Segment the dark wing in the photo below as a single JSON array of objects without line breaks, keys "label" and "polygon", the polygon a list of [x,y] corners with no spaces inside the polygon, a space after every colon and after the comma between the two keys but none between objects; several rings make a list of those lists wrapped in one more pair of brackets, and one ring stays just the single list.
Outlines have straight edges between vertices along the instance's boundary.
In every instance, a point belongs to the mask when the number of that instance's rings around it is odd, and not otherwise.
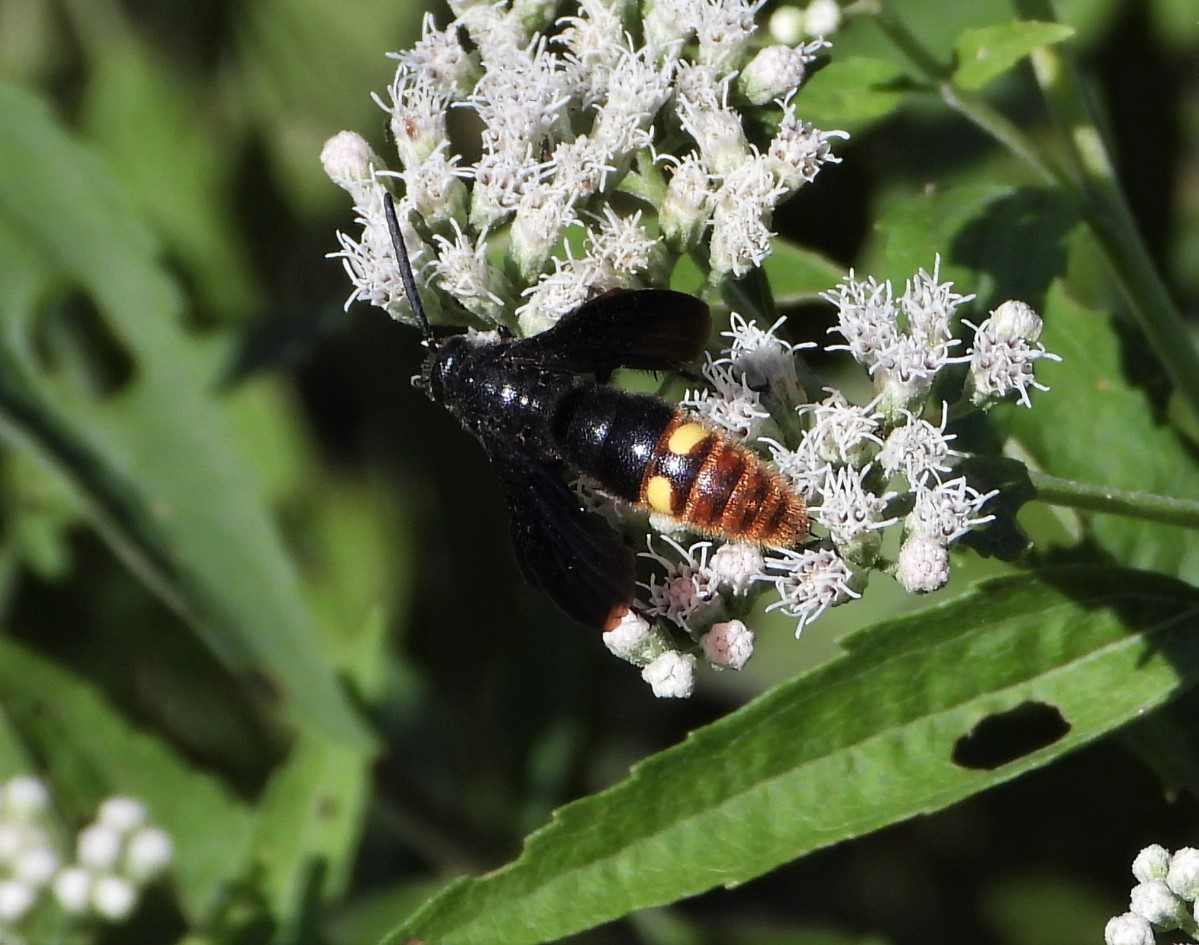
[{"label": "dark wing", "polygon": [[510,511],[512,537],[522,571],[527,581],[544,589],[564,613],[590,628],[610,630],[632,603],[635,583],[632,554],[600,517],[584,510],[577,498],[553,472],[514,441],[484,433],[483,443],[500,478]]},{"label": "dark wing", "polygon": [[553,327],[542,333],[514,343],[510,353],[512,358],[576,371],[608,375],[617,367],[656,371],[676,371],[696,359],[703,351],[711,331],[711,317],[707,304],[696,297],[669,290],[647,289],[609,292],[589,301],[563,316]]}]

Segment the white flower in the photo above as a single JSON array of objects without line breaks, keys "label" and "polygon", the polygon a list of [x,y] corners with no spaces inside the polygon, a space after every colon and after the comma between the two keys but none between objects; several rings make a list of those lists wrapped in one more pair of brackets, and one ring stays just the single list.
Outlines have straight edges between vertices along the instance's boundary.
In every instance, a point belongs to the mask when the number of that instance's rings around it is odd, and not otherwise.
[{"label": "white flower", "polygon": [[780,599],[766,607],[767,611],[781,609],[784,614],[798,618],[796,633],[797,639],[807,624],[818,618],[828,608],[862,596],[853,588],[854,576],[850,568],[835,553],[825,550],[796,551],[783,549],[766,558],[765,570],[779,572],[765,579],[772,581]]},{"label": "white flower", "polygon": [[746,595],[752,586],[762,576],[765,560],[762,553],[756,546],[740,542],[728,542],[717,549],[711,556],[708,565],[712,578],[718,586],[727,588],[736,595]]},{"label": "white flower", "polygon": [[20,921],[36,902],[37,894],[36,890],[27,884],[13,880],[0,880],[0,937],[4,932],[3,924],[15,924]]},{"label": "white flower", "polygon": [[392,103],[389,107],[377,100],[391,116],[389,124],[401,165],[405,168],[415,167],[448,145],[446,125],[446,97],[425,82],[412,83],[398,77],[389,90]]},{"label": "white flower", "polygon": [[794,45],[800,42],[804,36],[804,12],[796,6],[787,5],[778,7],[772,11],[767,22],[767,28],[770,35],[777,42],[789,45]]},{"label": "white flower", "polygon": [[830,396],[820,403],[800,406],[797,411],[801,416],[810,417],[811,426],[800,449],[806,449],[819,461],[825,464],[863,466],[883,443],[876,434],[879,428],[879,415],[872,404],[861,406],[849,403],[841,392],[827,387]]},{"label": "white flower", "polygon": [[803,29],[806,34],[812,36],[829,36],[838,30],[841,23],[842,16],[840,4],[835,0],[812,0],[804,11],[803,18]]},{"label": "white flower", "polygon": [[529,336],[537,334],[551,327],[564,314],[575,309],[588,300],[592,292],[608,288],[599,282],[599,276],[590,257],[582,260],[554,260],[554,272],[542,275],[538,283],[523,292],[527,300],[515,311],[523,336]]},{"label": "white flower", "polygon": [[114,868],[120,856],[123,844],[122,834],[114,827],[104,823],[93,823],[80,831],[76,843],[76,855],[79,862],[84,866],[97,871],[110,870]]},{"label": "white flower", "polygon": [[635,50],[621,44],[611,66],[600,73],[606,79],[603,101],[597,105],[593,135],[599,146],[616,161],[653,142],[649,130],[654,119],[671,94],[676,61],[668,59],[659,64],[654,62],[654,50],[650,48]]},{"label": "white flower", "polygon": [[680,403],[685,408],[693,410],[710,424],[728,432],[739,439],[753,439],[761,433],[763,425],[769,418],[769,412],[761,406],[759,393],[751,389],[744,376],[735,377],[732,371],[709,358],[701,372],[711,385],[711,389],[688,390]]},{"label": "white flower", "polygon": [[781,316],[768,330],[762,331],[753,320],[748,321],[736,311],[730,314],[730,330],[721,335],[731,340],[727,356],[716,363],[727,363],[737,373],[743,375],[750,388],[757,391],[780,385],[788,392],[798,391],[795,360],[795,352],[801,348],[814,347],[812,343],[791,345],[776,335],[786,322],[786,316]]},{"label": "white flower", "polygon": [[[374,188],[369,205],[359,204],[359,219],[363,227],[360,241],[342,233],[336,234],[343,250],[329,256],[339,257],[355,288],[346,303],[347,309],[354,300],[359,299],[384,309],[394,318],[415,324],[415,315],[407,297],[383,212],[380,191]],[[408,207],[401,201],[396,210],[406,248],[415,274],[419,277],[424,263],[432,254],[408,222]]]},{"label": "white flower", "polygon": [[466,101],[472,106],[484,126],[484,142],[491,151],[513,150],[518,153],[540,149],[544,142],[565,140],[569,130],[568,106],[574,98],[569,85],[569,75],[558,58],[548,53],[544,42],[538,39],[524,48],[506,45],[484,52],[484,72]]},{"label": "white flower", "polygon": [[433,238],[438,245],[437,258],[431,267],[440,288],[459,302],[466,310],[498,323],[506,316],[508,308],[506,297],[509,290],[502,272],[487,261],[487,232],[481,233],[474,245],[456,221],[452,221],[454,240],[438,235]]},{"label": "white flower", "polygon": [[40,843],[28,847],[18,855],[13,863],[12,875],[15,879],[35,887],[41,887],[47,884],[58,870],[61,864],[60,856],[51,844],[48,836],[43,836]]},{"label": "white flower", "polygon": [[656,561],[665,571],[663,577],[652,573],[649,583],[638,585],[649,591],[649,613],[664,616],[689,631],[700,629],[718,619],[723,609],[717,591],[717,584],[708,566],[708,553],[712,547],[711,541],[701,541],[686,549],[668,536],[659,536],[682,560],[665,557],[655,552],[651,535],[648,542],[649,550],[639,555]]},{"label": "white flower", "polygon": [[814,448],[815,442],[809,433],[797,449],[791,451],[774,439],[763,437],[759,439],[770,449],[773,464],[778,471],[792,486],[797,493],[806,497],[811,497],[819,494],[823,491],[825,483],[833,468],[829,461],[819,455],[819,450]]},{"label": "white flower", "polygon": [[558,143],[544,169],[550,191],[563,206],[571,207],[605,188],[608,175],[616,170],[609,151],[599,142],[585,134],[581,134],[572,141]]},{"label": "white flower", "polygon": [[92,873],[82,867],[71,866],[64,869],[57,874],[52,887],[55,896],[61,907],[69,914],[79,914],[86,911],[94,879]]},{"label": "white flower", "polygon": [[668,156],[664,159],[674,165],[659,212],[659,224],[666,239],[674,244],[678,252],[692,248],[698,243],[711,212],[713,193],[710,177],[697,154],[691,153],[679,159]]},{"label": "white flower", "polygon": [[714,272],[741,276],[760,264],[771,252],[771,241],[775,235],[769,227],[773,209],[786,191],[772,172],[770,160],[755,153],[740,159],[737,166],[727,172],[713,199],[711,246],[711,265]]},{"label": "white flower", "polygon": [[696,25],[696,34],[699,45],[699,61],[716,66],[723,72],[733,67],[748,44],[755,30],[754,15],[766,1],[760,0],[751,3],[744,0],[706,0],[696,6],[700,15]]},{"label": "white flower", "polygon": [[1034,379],[1034,364],[1041,359],[1060,361],[1060,356],[1047,352],[1038,340],[1041,330],[1041,320],[1026,303],[1009,301],[1002,304],[979,326],[963,322],[976,331],[970,355],[970,371],[971,399],[975,406],[987,407],[1013,392],[1017,393],[1018,402],[1027,407],[1031,406],[1028,394],[1029,387],[1046,392],[1049,388]]},{"label": "white flower", "polygon": [[869,370],[873,370],[880,353],[891,348],[899,337],[890,281],[879,284],[872,276],[859,282],[852,269],[842,283],[829,292],[821,293],[821,297],[838,308],[838,325],[828,331],[839,331],[849,344],[828,346],[827,350],[848,350],[858,362]]},{"label": "white flower", "polygon": [[778,130],[768,146],[765,157],[785,194],[791,194],[814,179],[825,163],[839,163],[840,159],[832,154],[831,143],[834,138],[848,139],[850,134],[841,130],[822,131],[796,117],[793,101],[787,101]]},{"label": "white flower", "polygon": [[471,194],[470,225],[478,229],[485,229],[499,223],[514,211],[526,189],[541,181],[542,169],[539,163],[533,160],[528,149],[518,152],[487,149],[471,170],[475,182]]},{"label": "white flower", "polygon": [[564,232],[576,219],[572,208],[559,200],[549,187],[542,185],[529,185],[520,197],[510,232],[511,242],[511,254],[524,278],[531,281],[543,271]]},{"label": "white flower", "polygon": [[605,205],[598,226],[589,231],[589,254],[598,270],[614,273],[614,281],[624,279],[631,281],[630,277],[648,271],[653,260],[656,243],[641,224],[641,211],[626,217],[619,216],[609,205]]},{"label": "white flower", "polygon": [[433,14],[426,12],[422,21],[422,37],[411,50],[388,55],[398,61],[397,78],[409,81],[423,81],[431,85],[448,99],[458,97],[468,91],[478,66],[459,41],[457,25],[452,25],[444,30],[436,29]]},{"label": "white flower", "polygon": [[858,283],[852,272],[834,291],[821,296],[837,306],[839,323],[837,329],[849,342],[844,346],[830,346],[829,350],[846,349],[867,368],[874,379],[878,407],[888,422],[899,422],[906,412],[920,413],[936,375],[947,365],[969,359],[950,357],[950,348],[959,343],[950,333],[949,326],[958,305],[972,297],[951,292],[951,283],[938,284],[939,256],[932,277],[922,269],[910,282],[896,304],[890,282],[879,285],[873,278]]},{"label": "white flower", "polygon": [[931,275],[922,268],[907,284],[898,304],[907,318],[907,332],[915,339],[930,347],[950,343],[953,339],[951,324],[959,306],[974,299],[974,294],[964,295],[952,292],[952,282],[939,283],[940,254],[935,257],[934,270]]},{"label": "white flower", "polygon": [[893,429],[886,439],[878,455],[878,460],[888,477],[901,474],[913,485],[926,481],[930,477],[940,479],[939,474],[950,471],[949,459],[963,455],[949,448],[948,442],[956,436],[944,434],[948,413],[948,405],[943,402],[942,417],[939,427],[908,413],[904,424]]},{"label": "white flower", "polygon": [[952,362],[945,343],[929,343],[923,339],[904,334],[899,336],[890,347],[880,351],[871,372],[875,380],[876,404],[885,419],[896,421],[909,412],[918,412],[923,409],[934,379],[943,367]]},{"label": "white flower", "polygon": [[728,82],[719,78],[709,66],[680,64],[677,74],[675,93],[678,118],[685,131],[695,140],[706,168],[712,174],[723,175],[733,172],[752,155],[739,114],[727,106]]},{"label": "white flower", "polygon": [[377,188],[375,170],[384,166],[363,137],[354,132],[342,131],[327,140],[320,155],[323,168],[332,181],[350,194],[357,203],[367,203],[371,198],[371,191]]},{"label": "white flower", "polygon": [[406,195],[413,209],[428,225],[433,226],[450,222],[457,224],[465,223],[467,219],[469,194],[457,166],[458,156],[447,158],[444,146],[419,164],[408,167],[400,176],[404,180]]},{"label": "white flower", "polygon": [[[827,529],[831,538],[844,555],[848,548],[858,544],[866,535],[895,523],[897,518],[883,519],[883,513],[887,503],[895,493],[876,495],[866,489],[864,483],[871,467],[867,466],[859,470],[849,467],[837,468],[825,481],[821,505],[809,509],[814,519]],[[858,557],[847,555],[856,561]]]},{"label": "white flower", "polygon": [[642,670],[642,677],[650,686],[656,698],[688,698],[694,690],[694,677],[695,657],[690,654],[683,654],[676,651],[668,651],[657,658]]},{"label": "white flower", "polygon": [[127,919],[132,913],[137,901],[137,890],[128,880],[116,875],[100,875],[95,877],[94,884],[91,891],[91,904],[98,915],[111,921],[118,922]]},{"label": "white flower", "polygon": [[173,860],[174,846],[170,835],[163,829],[151,826],[141,828],[135,831],[128,841],[126,852],[127,868],[132,878],[139,882],[145,882],[161,874]]},{"label": "white flower", "polygon": [[122,833],[126,833],[143,825],[147,818],[147,811],[145,805],[136,799],[122,796],[113,796],[104,801],[97,814],[97,821],[102,824]]},{"label": "white flower", "polygon": [[644,26],[647,39],[652,46],[659,48],[676,48],[695,34],[696,25],[699,21],[704,0],[647,0],[644,9]]},{"label": "white flower", "polygon": [[916,499],[914,507],[905,520],[905,527],[911,537],[928,539],[946,545],[951,544],[967,532],[993,520],[993,515],[979,516],[979,510],[988,500],[999,493],[997,489],[983,495],[968,484],[963,476],[934,486],[918,485],[915,491]]}]

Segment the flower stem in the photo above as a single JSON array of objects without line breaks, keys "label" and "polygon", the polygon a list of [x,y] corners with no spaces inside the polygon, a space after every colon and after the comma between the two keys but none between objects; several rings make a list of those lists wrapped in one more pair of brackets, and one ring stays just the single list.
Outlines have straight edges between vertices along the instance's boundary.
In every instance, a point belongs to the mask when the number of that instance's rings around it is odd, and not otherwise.
[{"label": "flower stem", "polygon": [[918,39],[885,3],[879,3],[871,8],[877,24],[896,46],[935,88],[937,92],[949,107],[976,125],[1019,157],[1046,183],[1068,183],[1061,172],[1044,161],[1023,131],[980,97],[953,84],[951,69],[938,63]]},{"label": "flower stem", "polygon": [[1173,498],[1132,490],[1124,490],[1056,477],[1034,470],[1029,470],[1029,478],[1037,493],[1037,498],[1050,504],[1157,522],[1184,528],[1199,529],[1199,502]]},{"label": "flower stem", "polygon": [[[1199,359],[1184,322],[1152,260],[1121,189],[1101,132],[1075,69],[1059,47],[1042,47],[1032,53],[1032,64],[1047,103],[1060,128],[1066,131],[1065,142],[1077,168],[1080,209],[1112,265],[1128,308],[1149,341],[1193,417],[1199,418]],[[1046,0],[1013,0],[1022,16],[1052,22],[1053,12]]]}]

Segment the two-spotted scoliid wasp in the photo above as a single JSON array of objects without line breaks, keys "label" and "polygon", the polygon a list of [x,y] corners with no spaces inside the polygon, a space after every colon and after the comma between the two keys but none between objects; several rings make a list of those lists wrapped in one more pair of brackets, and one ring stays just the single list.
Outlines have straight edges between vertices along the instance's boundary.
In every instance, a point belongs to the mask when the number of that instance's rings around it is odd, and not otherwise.
[{"label": "two-spotted scoliid wasp", "polygon": [[486,342],[463,334],[435,342],[419,298],[390,195],[384,195],[385,209],[405,291],[432,351],[415,383],[480,441],[498,473],[509,506],[514,546],[526,580],[543,588],[563,611],[584,625],[606,631],[618,625],[633,603],[635,585],[633,553],[598,516],[586,511],[562,479],[562,470],[572,470],[603,493],[673,517],[698,532],[732,540],[780,546],[794,545],[808,535],[806,506],[782,478],[743,446],[663,400],[604,385],[616,367],[675,372],[701,355],[712,326],[707,304],[676,291],[652,289],[605,292],[561,317],[553,327],[533,337]]}]

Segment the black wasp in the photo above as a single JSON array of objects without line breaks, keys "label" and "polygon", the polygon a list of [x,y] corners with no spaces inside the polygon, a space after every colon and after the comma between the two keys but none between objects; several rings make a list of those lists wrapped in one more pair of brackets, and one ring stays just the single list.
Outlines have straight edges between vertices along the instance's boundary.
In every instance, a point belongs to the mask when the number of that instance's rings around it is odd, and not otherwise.
[{"label": "black wasp", "polygon": [[652,289],[607,292],[564,315],[552,328],[532,337],[488,342],[462,334],[435,341],[419,298],[390,195],[384,197],[387,219],[405,290],[432,350],[416,383],[480,441],[499,475],[510,511],[513,542],[526,580],[543,588],[563,611],[584,625],[606,631],[617,626],[634,602],[634,555],[599,517],[585,510],[561,477],[571,469],[601,492],[675,518],[701,533],[733,540],[788,547],[804,539],[809,531],[805,505],[779,475],[743,446],[676,407],[651,396],[604,385],[616,367],[675,372],[701,355],[712,327],[709,309],[701,300],[676,291]]}]

